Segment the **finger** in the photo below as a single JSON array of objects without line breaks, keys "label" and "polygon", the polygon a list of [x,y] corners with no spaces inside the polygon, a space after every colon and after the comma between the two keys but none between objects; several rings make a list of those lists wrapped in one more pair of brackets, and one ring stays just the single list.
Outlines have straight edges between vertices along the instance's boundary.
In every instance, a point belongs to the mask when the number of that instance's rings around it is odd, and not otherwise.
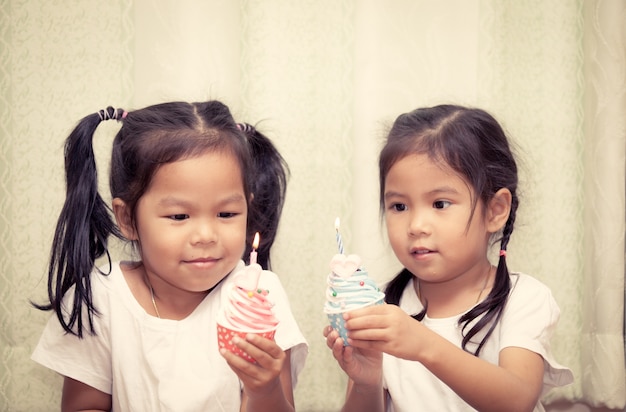
[{"label": "finger", "polygon": [[364,308],[352,310],[344,314],[344,319],[350,319],[359,317],[384,313],[387,309],[387,306],[384,302],[383,304],[371,306]]},{"label": "finger", "polygon": [[228,350],[221,348],[220,353],[224,358],[233,371],[238,375],[240,374],[242,370],[249,366],[252,363],[233,353]]},{"label": "finger", "polygon": [[362,350],[367,350],[384,351],[387,340],[382,336],[375,337],[371,336],[364,338],[363,336],[359,336],[355,337],[349,336],[348,339],[348,343],[352,348]]},{"label": "finger", "polygon": [[372,315],[368,315],[356,317],[351,317],[345,321],[345,326],[348,331],[384,329],[388,327],[389,323],[389,318],[385,315],[374,314]]},{"label": "finger", "polygon": [[[239,370],[247,374],[255,374],[259,373],[257,369],[259,367],[266,370],[275,370],[281,368],[285,355],[281,348],[273,341],[254,335],[246,335],[246,340],[235,337],[233,343],[254,360],[246,365],[238,366]],[[254,364],[254,368],[249,366]]]},{"label": "finger", "polygon": [[[245,342],[249,344],[246,348],[251,350],[258,349],[263,353],[268,355],[274,359],[280,359],[285,352],[278,346],[274,340],[271,340],[258,335],[252,334],[247,334],[245,337]],[[244,347],[240,346],[242,349],[246,350]],[[248,352],[249,353],[252,355],[252,353]]]},{"label": "finger", "polygon": [[347,333],[348,339],[348,343],[350,343],[350,340],[359,341],[387,341],[389,336],[389,332],[387,328],[372,328],[356,329],[350,328]]},{"label": "finger", "polygon": [[[353,356],[354,352],[354,347],[352,346],[345,346],[343,349],[343,361],[347,363],[349,363],[353,361],[354,360]],[[348,344],[350,340],[351,339],[348,339]],[[342,345],[343,347],[343,343],[342,341]]]},{"label": "finger", "polygon": [[345,348],[343,339],[337,335],[337,337],[334,341],[331,347],[334,358],[339,361],[343,361],[344,359],[344,350]]},{"label": "finger", "polygon": [[330,331],[326,337],[326,342],[327,346],[332,350],[339,336],[338,332],[331,328],[330,327]]},{"label": "finger", "polygon": [[244,385],[253,384],[257,384],[262,381],[267,374],[267,370],[266,370],[256,362],[252,362],[222,348],[220,352],[225,359],[229,366],[244,384]]}]

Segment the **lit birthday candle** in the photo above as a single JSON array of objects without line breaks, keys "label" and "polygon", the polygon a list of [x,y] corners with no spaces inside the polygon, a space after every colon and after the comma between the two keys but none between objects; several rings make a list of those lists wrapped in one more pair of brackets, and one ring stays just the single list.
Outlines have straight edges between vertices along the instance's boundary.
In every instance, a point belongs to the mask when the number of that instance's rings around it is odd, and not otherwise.
[{"label": "lit birthday candle", "polygon": [[257,249],[259,245],[260,237],[259,233],[257,231],[256,233],[253,240],[252,246],[252,250],[250,254],[250,265],[255,264],[256,264],[257,260]]},{"label": "lit birthday candle", "polygon": [[247,291],[251,294],[257,289],[260,276],[262,269],[260,265],[256,263],[257,261],[257,250],[259,243],[259,234],[258,231],[255,235],[252,246],[252,250],[250,254],[250,262],[248,266],[246,266],[240,271],[235,274],[235,283],[238,287]]},{"label": "lit birthday candle", "polygon": [[336,237],[337,244],[339,252],[339,254],[343,254],[344,253],[344,249],[341,235],[339,231],[340,221],[339,217],[337,217],[335,221]]}]

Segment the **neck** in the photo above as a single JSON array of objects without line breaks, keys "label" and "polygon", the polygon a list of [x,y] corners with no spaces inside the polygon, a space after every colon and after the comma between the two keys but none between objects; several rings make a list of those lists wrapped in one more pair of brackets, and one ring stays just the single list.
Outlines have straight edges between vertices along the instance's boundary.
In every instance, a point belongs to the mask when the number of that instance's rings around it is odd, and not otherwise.
[{"label": "neck", "polygon": [[474,275],[467,274],[442,282],[426,282],[416,277],[414,281],[415,290],[419,299],[425,307],[428,302],[427,314],[431,317],[448,317],[457,315],[465,312],[485,298],[491,289],[492,285],[491,280],[495,269],[489,264],[488,266],[476,271]]},{"label": "neck", "polygon": [[193,292],[183,290],[175,288],[165,282],[159,278],[154,276],[151,277],[144,271],[144,280],[150,296],[150,303],[148,308],[144,308],[150,314],[159,318],[177,320],[182,320],[191,314],[204,299],[207,295],[213,291],[221,281],[207,291]]}]

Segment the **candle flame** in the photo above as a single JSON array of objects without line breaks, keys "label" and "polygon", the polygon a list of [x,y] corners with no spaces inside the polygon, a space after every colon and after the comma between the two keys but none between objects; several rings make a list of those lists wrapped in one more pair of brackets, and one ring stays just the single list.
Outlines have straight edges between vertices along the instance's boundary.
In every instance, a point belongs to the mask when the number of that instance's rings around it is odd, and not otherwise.
[{"label": "candle flame", "polygon": [[338,216],[335,221],[335,228],[338,232],[340,225],[340,220]]},{"label": "candle flame", "polygon": [[260,238],[259,232],[256,232],[253,240],[252,247],[252,248],[256,250],[258,247],[259,246]]}]

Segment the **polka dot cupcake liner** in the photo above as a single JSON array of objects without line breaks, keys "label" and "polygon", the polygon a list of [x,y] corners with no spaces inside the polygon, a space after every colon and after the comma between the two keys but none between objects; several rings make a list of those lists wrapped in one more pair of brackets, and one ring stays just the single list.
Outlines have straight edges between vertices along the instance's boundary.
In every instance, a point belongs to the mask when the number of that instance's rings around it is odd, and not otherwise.
[{"label": "polka dot cupcake liner", "polygon": [[276,329],[264,331],[249,331],[235,330],[222,325],[221,326],[218,322],[217,327],[218,347],[227,349],[229,351],[251,362],[255,362],[256,360],[233,343],[233,338],[238,337],[244,341],[247,334],[252,334],[260,336],[273,341]]},{"label": "polka dot cupcake liner", "polygon": [[[338,332],[343,341],[344,346],[349,346],[347,339],[347,331],[345,327],[345,321],[343,317],[343,314],[350,311],[342,311],[344,312],[328,313],[327,314],[331,327]],[[383,304],[384,300],[384,296],[378,300],[374,302],[364,305],[360,308]],[[350,310],[355,310],[354,308]]]}]

